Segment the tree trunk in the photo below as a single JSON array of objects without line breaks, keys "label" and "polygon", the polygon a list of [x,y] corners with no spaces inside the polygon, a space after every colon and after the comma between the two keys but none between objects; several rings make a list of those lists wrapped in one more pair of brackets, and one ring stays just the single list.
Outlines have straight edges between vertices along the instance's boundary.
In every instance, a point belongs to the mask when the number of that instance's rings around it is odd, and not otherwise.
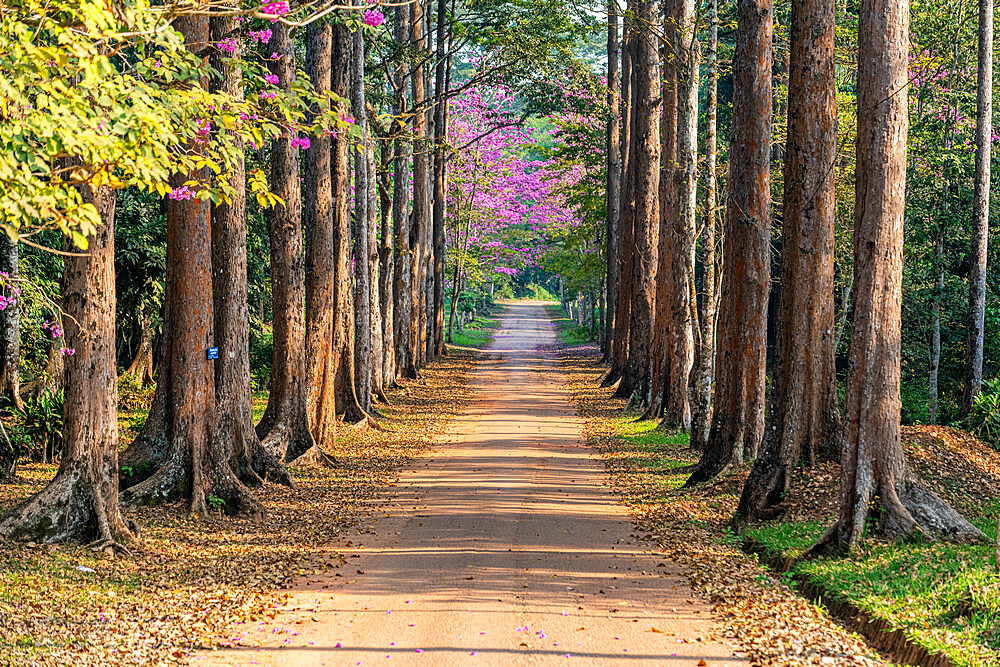
[{"label": "tree trunk", "polygon": [[606,233],[606,264],[607,268],[605,330],[603,349],[605,362],[611,362],[615,325],[615,305],[617,301],[618,275],[618,222],[621,203],[621,168],[620,131],[621,108],[619,70],[619,46],[618,29],[619,15],[618,0],[608,0],[607,55],[608,59],[607,90],[608,123],[606,138],[607,208]]},{"label": "tree trunk", "polygon": [[[217,418],[215,437],[229,449],[232,467],[241,481],[248,485],[258,486],[269,480],[291,485],[292,481],[287,471],[274,456],[264,449],[254,429],[249,357],[249,320],[247,262],[246,182],[242,140],[236,136],[229,138],[237,144],[237,157],[228,184],[234,192],[231,202],[212,206],[210,219],[213,303],[215,342],[220,350],[219,358],[214,362]],[[212,88],[241,100],[243,96],[242,70],[229,64],[229,58],[215,48],[211,58],[212,67],[222,73],[222,79],[212,82]],[[220,16],[211,18],[212,44],[238,33],[236,17]],[[239,53],[232,53],[233,58],[241,57]]]},{"label": "tree trunk", "polygon": [[[631,89],[632,49],[634,39],[632,35],[634,20],[628,10],[623,21],[623,41],[621,73],[622,126],[620,146],[622,177],[622,191],[619,204],[617,238],[618,262],[613,336],[611,348],[611,367],[602,382],[602,386],[610,386],[623,378],[629,352],[633,265],[634,261],[633,235],[634,219],[634,181],[632,165],[632,109],[633,105]],[[629,8],[633,8],[634,2],[629,2]]]},{"label": "tree trunk", "polygon": [[828,459],[837,455],[839,421],[836,391],[834,334],[834,263],[836,116],[834,54],[835,0],[792,0],[787,139],[785,151],[781,286],[769,415],[762,450],[745,485],[737,516],[754,520],[768,518],[771,509],[787,493],[790,481],[789,469],[802,462],[814,466],[822,450]]},{"label": "tree trunk", "polygon": [[369,138],[366,156],[368,163],[368,224],[367,228],[368,238],[368,249],[367,266],[369,274],[370,341],[370,387],[372,396],[383,397],[383,367],[384,351],[382,337],[382,314],[380,310],[378,269],[379,265],[378,224],[379,202],[377,188],[378,179],[374,145],[374,134]]},{"label": "tree trunk", "polygon": [[833,344],[835,352],[839,349],[840,344],[850,309],[850,300],[854,281],[853,271],[851,271],[841,288],[840,308],[840,312],[837,316],[834,334],[834,342]]},{"label": "tree trunk", "polygon": [[148,305],[145,301],[140,304],[139,316],[140,340],[132,362],[119,378],[124,379],[130,379],[140,386],[147,386],[154,383],[153,368],[153,345],[154,339],[151,316]]},{"label": "tree trunk", "polygon": [[64,399],[64,430],[62,459],[56,476],[40,491],[0,519],[0,535],[40,542],[98,542],[98,546],[124,546],[139,536],[134,522],[124,520],[119,509],[118,466],[117,371],[115,347],[116,295],[114,261],[114,229],[115,193],[107,187],[93,190],[88,186],[82,186],[83,201],[95,205],[103,223],[90,239],[87,255],[64,258],[64,301],[66,312],[66,344],[75,352],[66,361],[67,384]]},{"label": "tree trunk", "polygon": [[682,268],[679,276],[674,276],[674,264],[682,264],[675,246],[679,212],[675,174],[677,170],[678,94],[678,68],[677,57],[680,46],[678,31],[682,0],[665,0],[663,7],[662,73],[661,90],[662,101],[660,130],[661,144],[661,161],[659,179],[660,220],[657,276],[655,302],[657,306],[654,325],[651,394],[652,400],[645,416],[651,419],[659,418],[663,413],[664,399],[672,382],[670,371],[674,354],[672,344],[676,337],[674,319],[678,294],[674,281],[687,279]]},{"label": "tree trunk", "polygon": [[763,433],[764,419],[766,323],[770,273],[770,189],[769,168],[772,96],[771,91],[771,52],[773,7],[772,0],[737,0],[738,27],[733,65],[734,81],[730,171],[718,347],[718,367],[711,429],[702,459],[686,484],[691,485],[714,477],[728,466],[756,457]]},{"label": "tree trunk", "polygon": [[[12,401],[15,407],[20,410],[23,406],[20,395],[20,299],[15,296],[13,302],[0,312],[0,396]],[[17,287],[19,256],[18,243],[3,231],[0,235],[0,274],[6,278],[4,291],[9,295],[13,294],[12,290]]]},{"label": "tree trunk", "polygon": [[909,6],[905,0],[862,0],[859,9],[858,126],[856,179],[854,315],[852,323],[845,405],[845,425],[841,465],[840,510],[838,521],[815,545],[810,553],[851,550],[860,542],[870,511],[878,518],[872,534],[892,539],[922,533],[931,537],[970,541],[982,539],[982,533],[924,487],[907,470],[900,438],[900,362],[902,261],[907,139],[907,66]]},{"label": "tree trunk", "polygon": [[391,145],[388,139],[381,142],[379,181],[379,198],[381,206],[381,239],[378,252],[379,266],[379,309],[382,319],[382,350],[381,357],[382,367],[383,391],[394,385],[397,373],[396,366],[395,321],[393,295],[393,229],[392,198],[390,181]]},{"label": "tree trunk", "polygon": [[446,157],[445,146],[447,130],[446,68],[447,64],[445,44],[445,33],[447,14],[447,0],[438,0],[437,5],[435,93],[434,122],[434,167],[433,232],[433,274],[434,278],[433,305],[433,343],[429,349],[433,351],[432,358],[444,354],[445,262],[445,220],[447,191],[446,186]]},{"label": "tree trunk", "polygon": [[[214,344],[213,299],[211,264],[211,215],[209,201],[200,199],[167,201],[167,243],[164,336],[166,349],[152,409],[140,435],[122,456],[123,469],[127,466],[138,474],[123,483],[128,486],[122,493],[123,502],[137,504],[160,504],[190,498],[192,514],[201,515],[209,511],[209,501],[231,514],[242,513],[261,515],[263,511],[260,503],[239,480],[230,465],[230,449],[216,435],[215,383],[213,366],[206,358],[206,350]],[[210,45],[208,17],[191,16],[178,19],[175,25],[185,37],[188,49],[198,54]],[[205,169],[190,175],[178,174],[170,180],[175,189],[191,178],[207,182],[210,173]],[[156,469],[152,475],[135,483],[150,468]],[[286,29],[282,25],[275,29],[279,34]]]},{"label": "tree trunk", "polygon": [[[352,422],[366,421],[369,417],[360,405],[355,383],[355,343],[351,248],[352,240],[350,162],[351,138],[349,133],[338,131],[334,136],[332,165],[333,200],[334,314],[333,353],[336,360],[336,371],[334,383],[335,403],[338,410],[342,410],[345,420]],[[351,99],[352,34],[342,25],[334,25],[331,82],[331,90],[343,100]]]},{"label": "tree trunk", "polygon": [[369,206],[375,203],[369,201],[370,192],[369,159],[369,137],[364,85],[364,42],[363,31],[359,29],[353,32],[351,109],[360,135],[358,150],[354,151],[355,177],[354,254],[355,276],[354,310],[355,324],[355,386],[358,400],[362,409],[367,413],[371,413],[372,377],[372,327],[370,269]]},{"label": "tree trunk", "polygon": [[665,302],[658,308],[666,320],[662,359],[663,429],[689,431],[691,420],[689,383],[694,360],[694,324],[692,316],[694,277],[693,259],[697,186],[697,124],[698,116],[699,46],[696,35],[694,0],[680,0],[675,3],[676,38],[675,42],[678,58],[673,62],[676,118],[675,122],[676,144],[672,171],[674,212],[664,218],[669,241],[660,248],[667,248],[670,256],[667,262],[661,261],[661,267],[668,263],[669,274],[661,279],[661,284],[666,283]]},{"label": "tree trunk", "polygon": [[979,0],[978,64],[977,77],[977,115],[974,202],[971,247],[971,261],[969,281],[969,306],[964,387],[961,408],[961,417],[968,418],[982,385],[985,325],[985,315],[991,169],[993,69],[993,5],[991,0]]},{"label": "tree trunk", "polygon": [[[413,366],[416,370],[422,365],[426,355],[425,328],[426,320],[424,283],[426,278],[426,247],[430,220],[428,167],[427,114],[420,110],[413,118],[413,155],[412,164],[413,198],[412,221],[409,241],[411,269],[411,300],[410,347],[413,357]],[[426,55],[423,34],[424,12],[420,2],[411,5],[411,29],[413,48],[420,62],[412,76],[412,96],[414,105],[421,105],[425,100],[425,76],[423,60]]]},{"label": "tree trunk", "polygon": [[[332,151],[334,140],[332,135],[321,132],[310,138],[310,145],[305,155],[304,228],[305,243],[304,260],[306,403],[307,422],[318,452],[329,451],[335,443],[336,423],[336,377],[340,358],[334,346],[335,301],[334,194]],[[314,22],[306,28],[306,72],[320,96],[330,91],[333,50],[333,27],[327,22]],[[328,111],[328,102],[311,110],[314,118]]]},{"label": "tree trunk", "polygon": [[[268,212],[268,232],[270,244],[273,327],[273,357],[269,399],[263,416],[257,427],[257,432],[267,450],[280,460],[291,461],[311,450],[316,443],[310,431],[307,407],[306,342],[303,306],[305,273],[303,261],[301,221],[301,196],[298,148],[291,145],[291,137],[285,136],[274,140],[271,151],[271,188],[284,202]],[[271,62],[271,71],[279,77],[279,85],[286,91],[295,79],[294,44],[289,35],[287,26],[279,23],[274,28],[273,47],[281,57]]]},{"label": "tree trunk", "polygon": [[[396,136],[394,143],[392,212],[394,232],[394,267],[393,274],[394,330],[396,365],[399,375],[409,378],[416,378],[417,372],[414,363],[413,337],[411,332],[413,293],[412,251],[410,216],[408,209],[409,193],[410,156],[411,148],[406,129],[401,121],[395,120],[393,129]],[[409,8],[400,4],[395,10],[394,39],[401,48],[408,44],[410,36]],[[401,114],[406,105],[406,72],[402,63],[393,75],[397,98],[395,107],[397,114]]]},{"label": "tree trunk", "polygon": [[709,39],[706,57],[708,81],[706,95],[706,191],[704,233],[703,288],[700,344],[697,356],[697,367],[695,371],[695,396],[692,419],[691,443],[693,448],[700,451],[704,450],[709,435],[712,407],[712,390],[715,368],[715,329],[717,294],[718,290],[716,238],[717,206],[717,179],[716,175],[717,155],[718,65],[718,0],[708,0]]},{"label": "tree trunk", "polygon": [[[928,423],[933,424],[938,422],[938,407],[939,394],[938,383],[941,353],[941,317],[944,287],[944,231],[941,223],[936,234],[934,259],[935,285],[933,300],[931,306],[932,324],[932,336],[929,354],[928,389]],[[944,195],[947,199],[948,193],[946,188]]]},{"label": "tree trunk", "polygon": [[658,191],[660,164],[659,108],[661,95],[659,73],[658,35],[655,28],[658,18],[658,0],[641,0],[637,5],[638,24],[635,39],[635,59],[633,65],[634,104],[635,110],[634,143],[635,195],[633,292],[631,316],[632,326],[627,372],[631,379],[633,393],[643,406],[650,402],[653,335],[659,224],[659,198]]}]

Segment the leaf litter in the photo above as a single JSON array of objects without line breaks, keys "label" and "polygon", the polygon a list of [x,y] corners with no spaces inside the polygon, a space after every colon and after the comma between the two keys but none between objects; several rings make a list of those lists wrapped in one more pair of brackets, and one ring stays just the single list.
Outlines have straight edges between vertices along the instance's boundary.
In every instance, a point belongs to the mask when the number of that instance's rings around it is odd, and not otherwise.
[{"label": "leaf litter", "polygon": [[598,387],[603,368],[594,364],[595,348],[586,346],[557,349],[580,414],[586,419],[585,438],[601,455],[610,476],[610,487],[621,496],[640,533],[635,537],[655,543],[668,559],[685,567],[693,589],[710,602],[721,627],[717,635],[742,648],[740,654],[754,665],[778,666],[831,665],[871,666],[885,664],[880,656],[858,636],[838,625],[819,607],[802,598],[739,548],[725,525],[733,513],[740,489],[749,470],[743,469],[692,491],[668,490],[655,469],[643,463],[650,455],[619,434],[626,402],[611,397],[613,390]]},{"label": "leaf litter", "polygon": [[[347,563],[346,557],[330,545],[336,539],[357,534],[374,534],[381,504],[389,500],[399,467],[428,448],[471,399],[468,374],[482,353],[471,350],[458,350],[422,370],[423,378],[387,392],[392,405],[378,405],[380,429],[339,429],[334,456],[339,463],[332,469],[293,469],[297,490],[271,485],[256,490],[267,512],[263,520],[216,515],[200,520],[191,518],[182,504],[124,511],[141,526],[142,539],[128,559],[74,545],[0,542],[0,665],[173,665],[185,663],[190,651],[234,646],[245,640],[289,598],[284,592],[296,578],[314,576]],[[54,465],[29,464],[20,468],[17,480],[0,485],[0,514],[40,489],[57,472]]]}]

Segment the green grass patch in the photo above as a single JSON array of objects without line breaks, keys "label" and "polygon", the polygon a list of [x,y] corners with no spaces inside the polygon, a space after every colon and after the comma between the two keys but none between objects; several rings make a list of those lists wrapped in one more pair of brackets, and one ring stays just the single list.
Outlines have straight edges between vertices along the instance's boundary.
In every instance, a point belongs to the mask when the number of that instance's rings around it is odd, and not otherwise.
[{"label": "green grass patch", "polygon": [[[944,654],[957,665],[1000,665],[1000,576],[996,571],[993,546],[922,542],[918,541],[891,543],[868,541],[858,553],[848,557],[832,557],[794,562],[790,573],[822,587],[835,598],[845,601],[905,632],[909,638],[932,652]],[[774,557],[797,557],[810,547],[830,525],[831,521],[804,521],[800,522],[771,522],[754,526],[742,534],[753,539],[767,555]],[[996,538],[995,502],[984,505],[984,516],[972,518],[992,540]]]},{"label": "green grass patch", "polygon": [[479,316],[466,323],[462,331],[455,330],[450,344],[458,347],[484,349],[492,343],[496,330],[499,326],[499,318],[484,316]]},{"label": "green grass patch", "polygon": [[545,301],[558,303],[559,299],[557,297],[544,287],[535,283],[530,283],[525,285],[524,292],[522,299],[531,300]]},{"label": "green grass patch", "polygon": [[[1000,665],[1000,581],[995,562],[995,546],[920,542],[886,543],[867,540],[856,555],[795,562],[787,576],[817,584],[835,598],[845,601],[905,632],[909,638],[933,653],[944,653],[956,666]],[[711,526],[719,543],[734,543],[738,537],[719,523],[731,518],[741,487],[721,480],[689,490],[681,488],[691,472],[685,468],[698,460],[698,453],[689,449],[688,435],[659,431],[657,421],[639,421],[634,413],[615,418],[615,437],[624,444],[618,455],[625,458],[626,466],[647,473],[650,484],[639,502],[659,502],[685,508],[692,522]],[[749,526],[739,537],[753,539],[767,557],[796,558],[806,551],[832,523],[833,517],[798,521],[778,520]],[[970,520],[995,541],[1000,499],[980,502]]]},{"label": "green grass patch", "polygon": [[590,331],[588,327],[581,327],[574,320],[570,319],[566,312],[558,303],[546,305],[547,313],[554,322],[557,336],[560,341],[564,344],[571,345],[580,345],[591,341]]}]

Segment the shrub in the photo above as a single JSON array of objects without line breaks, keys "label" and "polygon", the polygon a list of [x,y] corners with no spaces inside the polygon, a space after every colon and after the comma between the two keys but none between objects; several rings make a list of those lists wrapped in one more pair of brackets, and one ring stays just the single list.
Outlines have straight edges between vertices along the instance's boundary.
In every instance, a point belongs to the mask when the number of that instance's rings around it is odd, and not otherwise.
[{"label": "shrub", "polygon": [[20,423],[16,429],[10,429],[17,433],[16,437],[26,439],[32,459],[50,461],[61,454],[63,439],[63,409],[64,397],[62,389],[55,392],[44,391],[23,401],[23,407],[16,411]]},{"label": "shrub", "polygon": [[969,428],[979,438],[995,447],[1000,446],[1000,378],[995,378],[983,382],[980,393],[976,398],[969,419]]}]

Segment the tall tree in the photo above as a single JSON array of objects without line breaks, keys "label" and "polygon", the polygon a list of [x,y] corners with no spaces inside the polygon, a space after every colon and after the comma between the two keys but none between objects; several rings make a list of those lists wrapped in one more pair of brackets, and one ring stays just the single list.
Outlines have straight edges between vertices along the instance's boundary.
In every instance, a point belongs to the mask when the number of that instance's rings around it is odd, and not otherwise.
[{"label": "tall tree", "polygon": [[355,322],[355,386],[360,407],[367,413],[371,413],[372,377],[372,329],[369,218],[369,208],[376,203],[370,200],[369,145],[370,140],[365,99],[364,36],[363,30],[357,29],[353,34],[353,46],[351,72],[351,98],[352,112],[359,132],[358,149],[354,152],[355,178],[354,254],[355,276],[354,310]]},{"label": "tall tree", "polygon": [[[234,135],[231,139],[237,156],[231,167],[229,183],[233,193],[230,201],[211,205],[211,238],[214,329],[220,354],[214,363],[217,417],[215,436],[229,446],[232,466],[241,480],[248,484],[259,485],[266,479],[291,484],[291,477],[275,457],[264,449],[254,429],[249,356],[249,319],[247,265],[246,182],[242,140]],[[240,46],[236,43],[235,50],[228,56],[218,48],[212,50],[211,64],[222,76],[211,83],[212,89],[229,94],[236,102],[243,99],[242,69],[231,64],[231,58],[240,58]],[[238,34],[239,26],[235,16],[216,16],[210,22],[213,45]]]},{"label": "tall tree", "polygon": [[395,322],[394,327],[396,365],[399,375],[410,378],[416,377],[413,352],[411,330],[413,294],[412,283],[412,250],[410,239],[409,189],[410,185],[410,145],[408,129],[401,118],[407,99],[406,90],[408,75],[404,50],[410,39],[410,8],[401,4],[395,10],[394,40],[401,53],[400,62],[393,74],[393,82],[395,89],[395,109],[393,125],[394,136],[392,213],[394,233],[393,297]]},{"label": "tall tree", "polygon": [[604,361],[610,362],[615,325],[615,305],[617,301],[618,271],[618,223],[621,194],[621,166],[620,133],[621,109],[619,71],[619,11],[618,0],[608,0],[607,53],[608,63],[606,100],[608,109],[608,118],[606,142],[607,204],[605,240],[606,246],[605,258],[607,267],[606,300],[608,305],[605,315]]},{"label": "tall tree", "polygon": [[986,283],[991,169],[993,76],[993,0],[979,0],[976,145],[974,202],[969,283],[969,305],[964,388],[961,409],[962,418],[968,418],[982,385],[985,326]]},{"label": "tall tree", "polygon": [[[20,392],[20,308],[19,299],[16,299],[0,312],[0,396],[8,399],[18,408],[22,407]],[[0,236],[0,273],[6,274],[6,291],[10,292],[17,284],[19,277],[19,254],[17,241],[11,238],[5,231]]]},{"label": "tall tree", "polygon": [[855,225],[854,230],[854,312],[851,332],[845,403],[845,425],[841,463],[840,508],[838,520],[811,550],[815,552],[852,550],[859,543],[874,505],[878,520],[871,533],[894,539],[921,533],[932,537],[968,541],[981,539],[983,534],[917,481],[907,468],[900,438],[900,369],[902,258],[906,173],[909,3],[904,0],[862,0],[859,6],[858,113]]},{"label": "tall tree", "polygon": [[730,170],[718,347],[718,364],[711,430],[701,461],[687,481],[688,485],[712,478],[729,465],[755,458],[761,441],[764,427],[765,351],[768,294],[770,279],[770,180],[769,175],[772,97],[771,84],[773,0],[737,0],[738,25],[733,63],[733,116],[731,132]]},{"label": "tall tree", "polygon": [[410,21],[413,47],[418,61],[412,74],[411,87],[412,100],[417,109],[413,116],[413,156],[412,160],[413,202],[409,244],[411,268],[411,308],[410,345],[414,369],[421,367],[426,356],[426,313],[424,284],[426,279],[427,243],[431,219],[430,212],[427,130],[427,114],[420,105],[425,101],[426,81],[425,62],[428,55],[424,49],[424,14],[422,4],[418,2],[411,5]]},{"label": "tall tree", "polygon": [[433,342],[428,348],[433,351],[432,357],[436,357],[444,353],[444,328],[445,288],[444,283],[445,261],[445,224],[447,189],[446,180],[446,148],[447,124],[446,69],[449,60],[446,48],[447,0],[437,0],[435,91],[434,120],[434,156],[433,171],[434,175],[432,239],[434,288],[433,297]]},{"label": "tall tree", "polygon": [[108,188],[91,189],[88,184],[81,187],[84,202],[95,205],[103,223],[90,239],[86,254],[78,254],[64,259],[64,301],[66,312],[66,344],[75,352],[66,361],[67,383],[64,398],[64,424],[62,457],[57,474],[43,489],[0,519],[0,535],[43,542],[97,542],[97,546],[123,547],[138,536],[138,526],[122,517],[119,505],[118,468],[118,400],[115,343],[115,319],[116,297],[114,258],[114,231],[115,193]]},{"label": "tall tree", "polygon": [[642,0],[636,4],[637,16],[634,58],[632,65],[634,92],[634,157],[635,183],[634,187],[635,211],[633,240],[635,245],[632,307],[631,312],[632,331],[627,369],[634,394],[644,406],[651,400],[654,311],[655,306],[659,224],[660,118],[660,69],[659,65],[658,0]]},{"label": "tall tree", "polygon": [[[268,212],[268,232],[271,254],[271,278],[273,325],[273,359],[269,398],[264,414],[257,426],[257,431],[266,449],[281,460],[292,461],[310,450],[316,443],[310,430],[307,407],[306,342],[304,314],[304,265],[301,222],[301,195],[298,148],[292,144],[292,136],[282,136],[273,141],[271,149],[271,188],[284,204],[276,206]],[[296,70],[294,43],[285,24],[279,23],[274,27],[273,46],[279,57],[270,62],[271,72],[277,76],[281,89],[288,90],[294,81]]]},{"label": "tall tree", "polygon": [[[367,419],[367,413],[361,408],[355,386],[355,351],[353,292],[352,282],[354,273],[351,260],[352,230],[350,204],[353,194],[349,177],[352,136],[347,132],[339,129],[334,136],[331,165],[333,194],[334,324],[334,353],[337,358],[335,381],[335,399],[337,410],[342,410],[346,421],[359,422]],[[353,42],[351,34],[343,24],[335,23],[333,27],[333,47],[331,77],[331,91],[342,100],[349,100],[351,95],[351,81]],[[345,117],[348,109],[341,107],[340,112]]]},{"label": "tall tree", "polygon": [[667,176],[661,175],[661,184],[666,181],[670,203],[669,212],[660,212],[663,223],[660,249],[669,256],[660,260],[660,267],[665,275],[659,277],[658,307],[663,335],[661,358],[663,428],[689,430],[691,422],[690,397],[690,375],[694,360],[694,332],[692,296],[694,285],[693,251],[694,247],[696,198],[698,69],[699,47],[696,33],[694,0],[674,0],[665,27],[669,45],[667,57],[671,71],[669,92],[665,92],[664,115],[670,109],[672,147],[666,160],[670,168]]},{"label": "tall tree", "polygon": [[[316,445],[322,450],[329,450],[334,443],[336,417],[335,386],[339,357],[334,348],[335,292],[334,211],[333,193],[332,135],[321,132],[311,139],[306,153],[303,202],[305,282],[304,286],[307,411],[307,422]],[[306,71],[316,91],[318,101],[310,111],[313,120],[329,112],[333,47],[333,27],[326,20],[310,23],[306,30]]]},{"label": "tall tree", "polygon": [[[651,394],[653,399],[645,416],[654,419],[662,415],[664,403],[673,394],[671,386],[676,384],[670,373],[674,361],[673,344],[676,334],[674,319],[678,292],[675,288],[674,264],[681,266],[680,280],[687,278],[683,268],[683,261],[675,247],[677,241],[675,234],[679,221],[679,211],[675,173],[677,169],[677,155],[678,51],[679,47],[678,22],[681,0],[666,0],[663,4],[663,34],[661,53],[662,66],[661,93],[662,98],[660,131],[661,145],[661,158],[659,180],[659,202],[660,218],[657,278],[655,300],[657,307],[654,325]],[[680,294],[682,299],[687,293],[684,289]]]},{"label": "tall tree", "polygon": [[718,296],[718,283],[716,239],[717,209],[717,129],[718,107],[718,0],[708,0],[709,37],[706,52],[707,85],[706,96],[706,161],[703,261],[703,277],[700,344],[698,349],[694,381],[691,440],[692,446],[699,451],[704,449],[710,431],[712,387],[715,368],[716,340],[715,330]]},{"label": "tall tree", "polygon": [[376,359],[376,364],[381,360],[382,368],[381,373],[382,381],[381,390],[385,390],[395,385],[397,373],[396,365],[395,322],[393,291],[393,268],[394,264],[392,199],[390,175],[392,171],[392,141],[386,137],[380,144],[379,196],[381,204],[381,226],[379,234],[380,240],[377,253],[378,259],[378,278],[379,310],[382,320],[382,350],[381,359]]},{"label": "tall tree", "polygon": [[[167,246],[164,336],[166,348],[152,407],[141,433],[122,457],[122,465],[135,473],[125,481],[126,488],[121,495],[123,502],[140,504],[172,502],[181,499],[190,499],[192,514],[205,514],[209,508],[209,495],[219,498],[226,513],[262,514],[262,506],[237,477],[230,465],[230,447],[216,436],[215,382],[213,366],[206,358],[206,350],[214,344],[211,232],[211,209],[207,199],[169,199],[167,206]],[[186,47],[194,53],[203,53],[210,43],[209,17],[192,15],[179,18],[175,25],[184,37]],[[189,175],[178,174],[171,178],[171,186],[177,191],[190,179],[207,182],[210,174],[206,168]]]},{"label": "tall tree", "polygon": [[623,45],[621,59],[621,79],[622,125],[620,141],[621,151],[622,191],[619,203],[617,239],[618,255],[616,289],[616,302],[611,306],[615,309],[613,336],[611,340],[611,367],[602,381],[602,386],[610,386],[623,379],[629,348],[633,266],[634,254],[633,250],[634,180],[631,166],[632,154],[632,111],[633,107],[631,80],[634,18],[633,13],[634,1],[629,1],[623,20]]},{"label": "tall tree", "polygon": [[836,126],[834,39],[836,9],[834,0],[793,0],[791,10],[791,41],[787,135],[784,166],[784,197],[781,254],[781,291],[777,317],[777,334],[768,419],[762,450],[743,489],[738,516],[759,520],[788,491],[790,468],[799,463],[815,464],[822,447],[835,457],[838,440],[839,416],[836,393],[834,334],[834,257]]}]

